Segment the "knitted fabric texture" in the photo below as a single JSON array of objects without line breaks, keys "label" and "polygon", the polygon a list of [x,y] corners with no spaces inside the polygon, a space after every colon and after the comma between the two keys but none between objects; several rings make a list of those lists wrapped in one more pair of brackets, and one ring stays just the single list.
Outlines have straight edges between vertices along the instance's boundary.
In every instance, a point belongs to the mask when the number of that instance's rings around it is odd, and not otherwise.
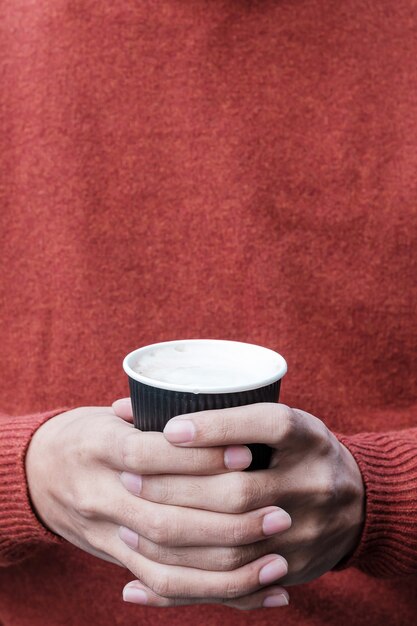
[{"label": "knitted fabric texture", "polygon": [[[351,626],[400,626],[414,623],[417,610],[417,330],[416,326],[417,226],[417,6],[415,0],[330,0],[189,0],[185,1],[3,0],[0,13],[0,218],[2,275],[0,283],[2,374],[0,381],[0,623],[4,626],[164,625]],[[306,585],[292,588],[289,608],[241,612],[217,605],[197,605],[161,610],[122,603],[122,587],[134,577],[126,570],[89,555],[44,528],[31,507],[24,471],[25,452],[37,427],[65,407],[108,405],[129,393],[121,359],[134,348],[157,341],[194,337],[229,339],[261,344],[283,353],[290,367],[282,385],[281,401],[315,415],[340,437],[359,463],[366,489],[366,522],[361,542],[347,564]]]}]

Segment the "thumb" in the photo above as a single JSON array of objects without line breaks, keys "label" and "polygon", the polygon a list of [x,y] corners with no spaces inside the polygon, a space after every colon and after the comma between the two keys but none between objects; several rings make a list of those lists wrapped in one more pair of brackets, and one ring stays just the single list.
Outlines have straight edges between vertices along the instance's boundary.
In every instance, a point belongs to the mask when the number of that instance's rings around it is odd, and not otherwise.
[{"label": "thumb", "polygon": [[133,417],[131,399],[129,398],[124,398],[116,400],[112,405],[112,408],[115,414],[119,417],[129,422],[133,423]]}]

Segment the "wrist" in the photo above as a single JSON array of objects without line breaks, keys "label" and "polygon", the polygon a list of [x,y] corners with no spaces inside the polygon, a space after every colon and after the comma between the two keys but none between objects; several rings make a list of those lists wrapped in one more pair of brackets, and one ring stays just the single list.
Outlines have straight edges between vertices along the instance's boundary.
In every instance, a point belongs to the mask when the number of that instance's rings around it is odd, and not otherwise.
[{"label": "wrist", "polygon": [[347,545],[345,554],[341,562],[347,562],[355,552],[360,542],[365,523],[366,511],[365,484],[359,466],[351,452],[343,443],[339,442],[342,450],[342,454],[344,459],[345,475],[349,481],[349,487],[348,491],[349,495],[347,522]]}]

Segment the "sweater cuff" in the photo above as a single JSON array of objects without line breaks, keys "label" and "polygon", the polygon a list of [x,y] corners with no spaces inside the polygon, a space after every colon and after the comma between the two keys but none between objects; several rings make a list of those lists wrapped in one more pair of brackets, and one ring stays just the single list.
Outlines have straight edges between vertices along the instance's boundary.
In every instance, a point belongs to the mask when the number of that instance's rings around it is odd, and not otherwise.
[{"label": "sweater cuff", "polygon": [[355,551],[350,558],[336,569],[343,569],[350,566],[356,567],[368,574],[377,577],[408,576],[417,574],[417,429],[380,434],[376,433],[363,433],[350,436],[338,436],[339,440],[347,447],[357,462],[365,485],[366,517],[361,539]]},{"label": "sweater cuff", "polygon": [[39,427],[49,419],[68,410],[64,408],[39,414],[15,417],[0,415],[0,565],[9,565],[23,560],[33,553],[41,544],[61,543],[63,539],[48,530],[36,516],[30,500],[25,470],[25,457],[32,436]]}]

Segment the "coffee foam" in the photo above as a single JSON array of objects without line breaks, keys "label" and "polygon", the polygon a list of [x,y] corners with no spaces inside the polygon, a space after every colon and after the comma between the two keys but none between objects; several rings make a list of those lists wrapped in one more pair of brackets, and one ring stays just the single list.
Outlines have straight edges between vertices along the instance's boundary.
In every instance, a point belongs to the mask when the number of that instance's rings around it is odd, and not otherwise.
[{"label": "coffee foam", "polygon": [[[175,387],[187,388],[191,391],[199,392],[237,388],[255,388],[262,385],[265,379],[269,379],[281,369],[283,360],[277,353],[255,345],[236,342],[209,340],[190,340],[157,344],[141,351],[131,363],[131,369],[141,377],[151,380],[153,385],[163,387],[167,385]],[[276,379],[281,378],[277,374]]]}]

